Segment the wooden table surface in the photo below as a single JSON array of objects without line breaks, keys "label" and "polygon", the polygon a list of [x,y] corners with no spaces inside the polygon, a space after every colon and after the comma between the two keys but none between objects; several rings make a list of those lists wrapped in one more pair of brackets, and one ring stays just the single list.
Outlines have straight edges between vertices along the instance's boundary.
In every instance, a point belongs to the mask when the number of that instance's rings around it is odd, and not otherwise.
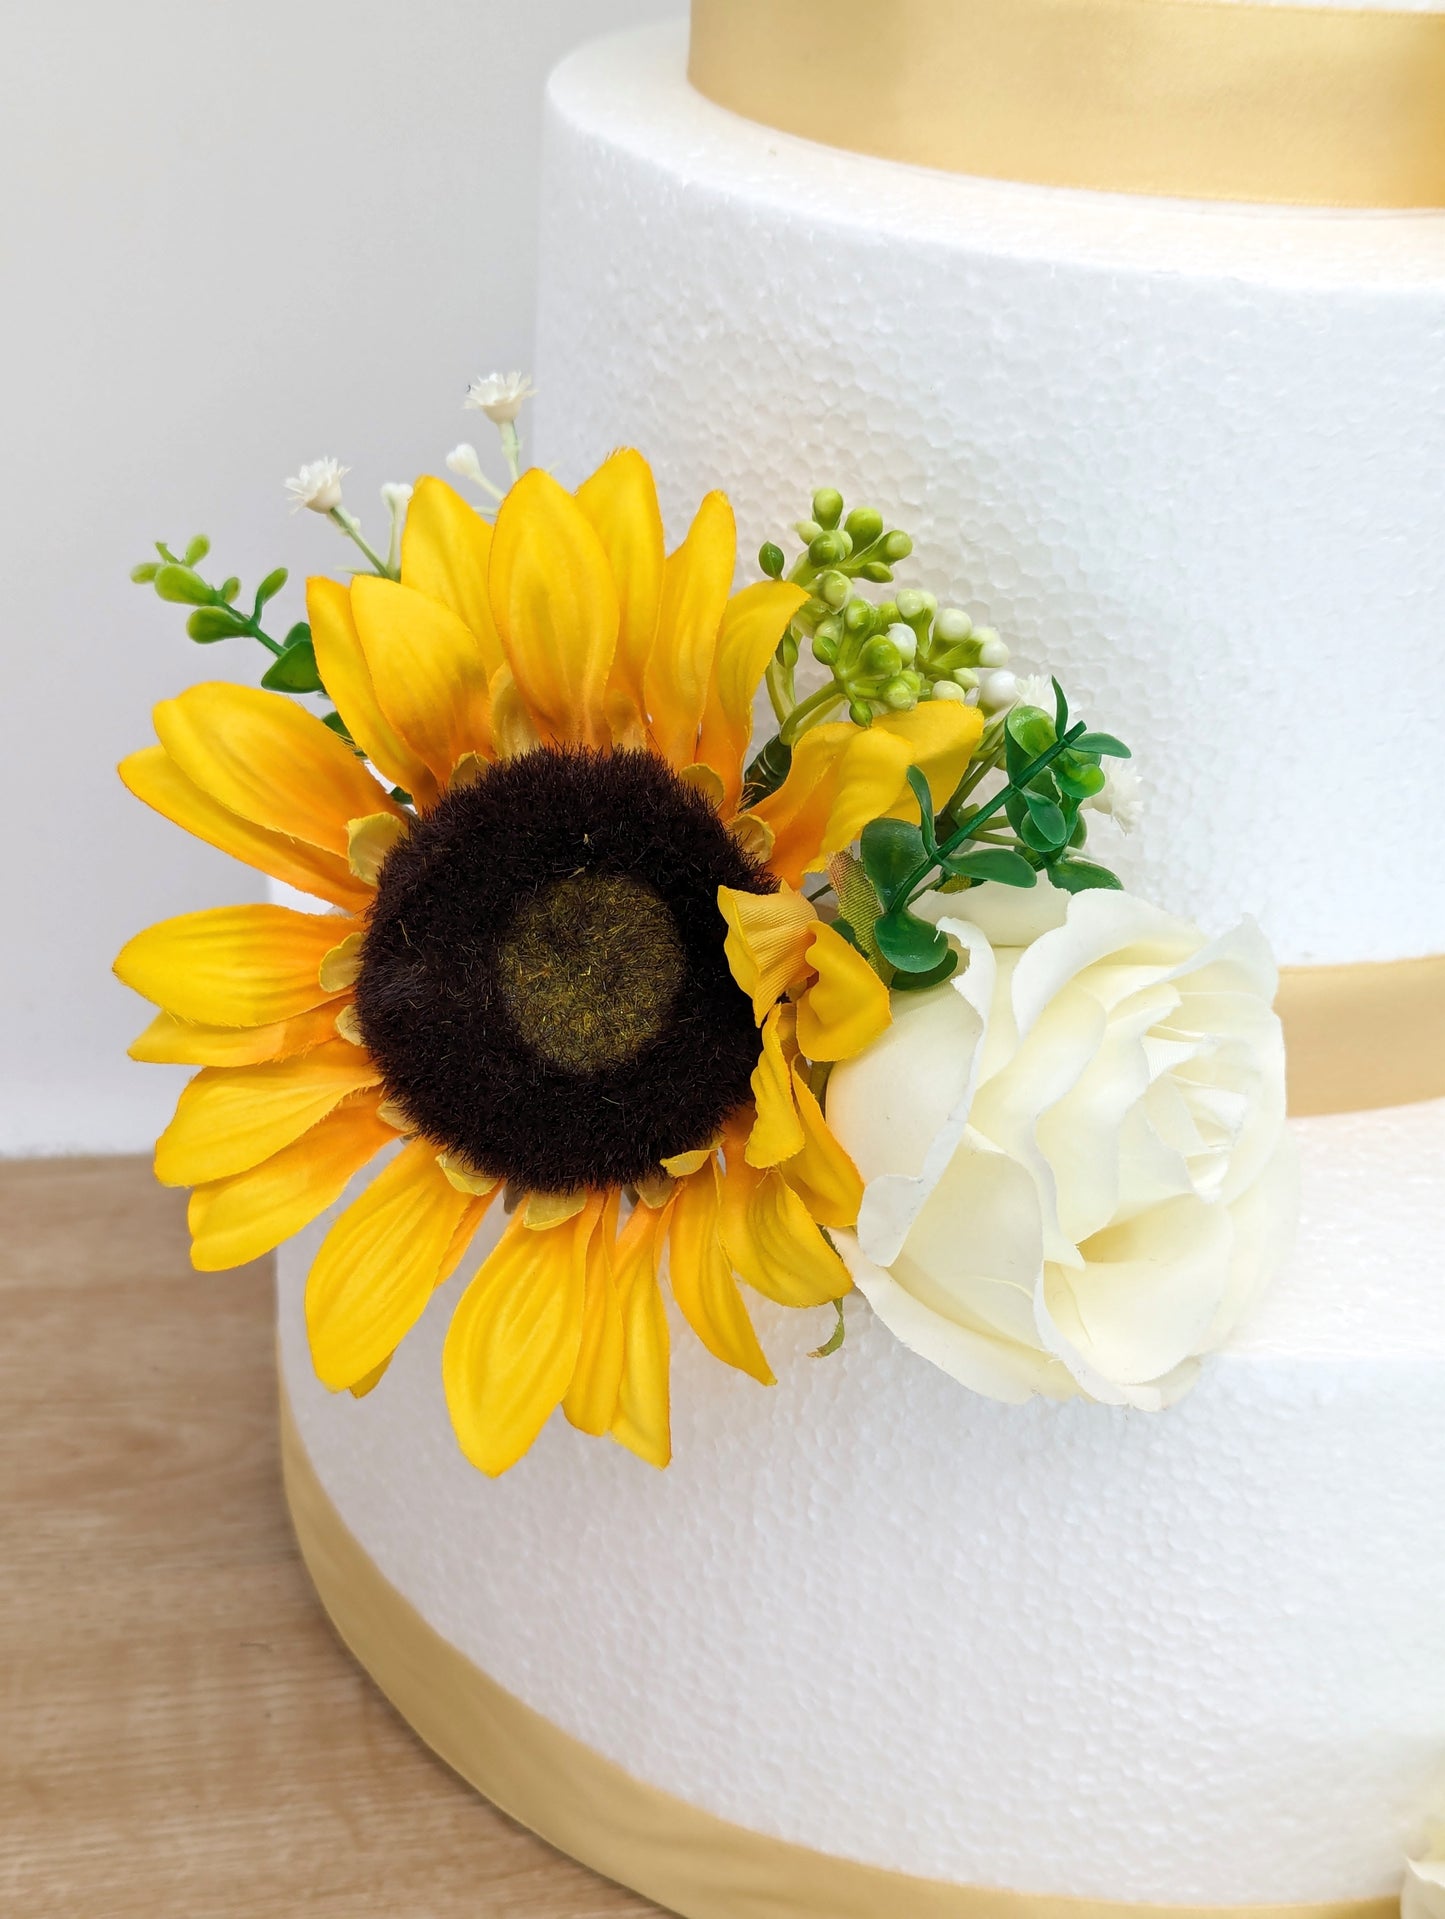
[{"label": "wooden table surface", "polygon": [[139,1159],[0,1162],[0,1908],[6,1919],[544,1919],[642,1919],[658,1910],[572,1864],[498,1814],[421,1746],[343,1651],[315,1602],[289,1533],[278,1477],[271,1279],[266,1263],[221,1275],[196,1275],[187,1260],[183,1197],[157,1188]]}]

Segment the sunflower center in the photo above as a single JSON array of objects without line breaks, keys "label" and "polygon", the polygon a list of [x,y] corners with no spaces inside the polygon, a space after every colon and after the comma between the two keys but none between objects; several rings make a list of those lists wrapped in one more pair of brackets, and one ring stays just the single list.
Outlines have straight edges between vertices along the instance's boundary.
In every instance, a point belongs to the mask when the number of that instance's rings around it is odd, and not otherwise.
[{"label": "sunflower center", "polygon": [[489,769],[417,819],[383,864],[364,945],[355,1003],[362,1036],[380,1069],[385,1090],[422,1136],[482,1170],[535,1192],[632,1185],[669,1156],[706,1146],[748,1097],[759,1043],[750,1002],[730,976],[717,888],[774,891],[774,876],[744,852],[705,796],[651,752],[537,749]]},{"label": "sunflower center", "polygon": [[498,976],[502,1000],[519,1035],[547,1062],[565,1071],[583,1074],[633,1059],[666,1025],[687,965],[669,909],[649,886],[628,874],[592,873],[568,875],[520,907],[510,931],[498,946]]}]

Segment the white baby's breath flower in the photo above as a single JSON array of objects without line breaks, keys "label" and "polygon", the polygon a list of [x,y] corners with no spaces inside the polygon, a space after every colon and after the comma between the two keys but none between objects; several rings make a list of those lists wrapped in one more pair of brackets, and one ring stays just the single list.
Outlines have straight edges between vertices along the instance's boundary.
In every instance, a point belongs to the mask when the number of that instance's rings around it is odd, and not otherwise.
[{"label": "white baby's breath flower", "polygon": [[325,515],[340,506],[342,499],[341,478],[351,470],[330,457],[325,457],[302,465],[297,473],[285,481],[285,491],[290,497],[293,512],[303,507]]},{"label": "white baby's breath flower", "polygon": [[529,376],[515,371],[506,374],[498,372],[476,379],[470,384],[465,402],[466,407],[482,411],[495,424],[500,425],[516,421],[524,401],[535,396],[536,390]]},{"label": "white baby's breath flower", "polygon": [[1017,676],[1016,695],[1017,703],[1038,708],[1051,715],[1055,712],[1056,700],[1052,679],[1046,674],[1025,674]]},{"label": "white baby's breath flower", "polygon": [[393,483],[385,483],[381,489],[381,498],[391,514],[395,515],[410,501],[414,488],[408,483]]},{"label": "white baby's breath flower", "polygon": [[[1098,888],[1071,896],[1043,884],[1027,893],[991,884],[918,902],[965,961],[949,983],[894,997],[892,1025],[870,1048],[835,1067],[827,1088],[826,1123],[866,1181],[856,1229],[836,1236],[854,1279],[881,1319],[904,1343],[975,1391],[1005,1401],[1076,1396],[1153,1411],[1188,1391],[1202,1355],[1219,1348],[1278,1268],[1288,1248],[1297,1208],[1295,1158],[1285,1123],[1284,1046],[1273,1002],[1278,974],[1261,932],[1248,921],[1218,940],[1124,892]],[[1445,1919],[1445,1910],[1419,1903],[1406,1919]]]},{"label": "white baby's breath flower", "polygon": [[1087,807],[1111,817],[1121,832],[1128,834],[1138,825],[1143,813],[1143,783],[1139,775],[1129,764],[1105,763],[1106,783],[1100,792],[1084,802]]},{"label": "white baby's breath flower", "polygon": [[445,457],[445,464],[450,471],[477,484],[485,484],[486,480],[475,446],[470,443],[463,442],[454,447]]}]

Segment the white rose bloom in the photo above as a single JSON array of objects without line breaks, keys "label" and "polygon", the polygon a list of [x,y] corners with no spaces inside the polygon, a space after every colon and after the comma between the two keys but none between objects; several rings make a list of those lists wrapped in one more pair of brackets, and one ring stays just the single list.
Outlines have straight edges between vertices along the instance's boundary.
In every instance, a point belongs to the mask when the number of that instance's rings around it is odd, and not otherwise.
[{"label": "white rose bloom", "polygon": [[1078,1395],[1152,1411],[1174,1402],[1194,1383],[1199,1357],[1220,1345],[1283,1260],[1297,1215],[1296,1165],[1285,1123],[1284,1050],[1273,1001],[1277,971],[1261,932],[1249,921],[1217,940],[1130,895],[1102,889],[1069,896],[1043,883],[1029,892],[990,885],[918,902],[960,951],[964,966],[946,985],[893,997],[894,1024],[864,1055],[835,1067],[827,1089],[827,1121],[867,1182],[856,1233],[835,1236],[856,1282],[886,1325],[906,1344],[976,1391],[1006,1401]]}]

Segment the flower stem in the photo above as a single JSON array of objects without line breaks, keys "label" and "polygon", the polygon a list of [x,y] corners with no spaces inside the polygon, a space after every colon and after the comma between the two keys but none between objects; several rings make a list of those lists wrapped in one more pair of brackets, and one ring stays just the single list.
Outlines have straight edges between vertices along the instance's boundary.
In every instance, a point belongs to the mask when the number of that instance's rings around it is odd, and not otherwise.
[{"label": "flower stem", "polygon": [[499,436],[513,483],[519,479],[521,470],[521,449],[520,438],[515,422],[510,420],[505,420],[499,423]]},{"label": "flower stem", "polygon": [[330,510],[328,516],[361,551],[380,577],[394,579],[399,577],[399,573],[391,570],[384,559],[373,549],[363,535],[358,521],[344,506],[338,506]]},{"label": "flower stem", "polygon": [[792,745],[802,732],[823,719],[828,711],[842,701],[847,695],[832,681],[794,707],[781,724],[779,736],[785,744]]}]

